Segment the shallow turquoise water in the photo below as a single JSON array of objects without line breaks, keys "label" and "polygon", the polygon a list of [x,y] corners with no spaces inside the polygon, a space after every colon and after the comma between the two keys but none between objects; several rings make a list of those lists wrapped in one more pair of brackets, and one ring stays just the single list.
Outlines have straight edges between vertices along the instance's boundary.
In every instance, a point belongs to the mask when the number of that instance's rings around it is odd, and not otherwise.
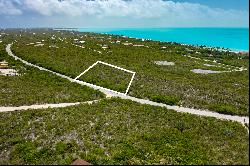
[{"label": "shallow turquoise water", "polygon": [[112,34],[119,35],[124,35],[129,37],[149,39],[160,41],[172,42],[176,42],[185,44],[200,45],[212,46],[213,47],[228,48],[235,51],[249,51],[249,28],[137,28],[117,29],[97,28],[99,29],[81,28],[77,31],[84,32],[92,32]]}]

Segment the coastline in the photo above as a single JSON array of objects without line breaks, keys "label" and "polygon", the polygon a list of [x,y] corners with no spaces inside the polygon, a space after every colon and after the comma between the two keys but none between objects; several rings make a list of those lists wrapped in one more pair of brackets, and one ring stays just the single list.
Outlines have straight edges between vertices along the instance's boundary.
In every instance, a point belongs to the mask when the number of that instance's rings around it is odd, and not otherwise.
[{"label": "coastline", "polygon": [[[209,49],[218,51],[229,52],[239,54],[249,54],[249,48],[248,50],[244,49],[230,48],[221,47],[217,46],[211,46],[202,44],[198,44],[198,41],[197,44],[189,44],[185,42],[167,41],[163,40],[151,39],[152,38],[136,37],[130,36],[123,34],[117,34],[110,32],[102,32],[102,29],[97,30],[94,28],[95,29],[87,28],[53,28],[53,30],[60,30],[74,31],[81,32],[89,32],[98,34],[113,35],[117,35],[126,38],[138,39],[145,40],[150,40],[154,41],[163,42],[169,43],[174,42],[179,44],[182,45],[190,46],[200,48],[201,46],[206,49]],[[105,27],[104,29],[106,29]],[[129,29],[128,27],[127,29]],[[134,29],[133,27],[132,29]],[[147,29],[146,27],[145,29]]]}]

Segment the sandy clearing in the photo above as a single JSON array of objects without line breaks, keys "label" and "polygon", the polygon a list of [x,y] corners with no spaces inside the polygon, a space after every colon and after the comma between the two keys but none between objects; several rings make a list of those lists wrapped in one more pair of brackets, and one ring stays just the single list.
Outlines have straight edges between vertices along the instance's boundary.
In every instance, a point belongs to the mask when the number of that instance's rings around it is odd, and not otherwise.
[{"label": "sandy clearing", "polygon": [[203,65],[205,66],[212,67],[217,65],[205,64]]},{"label": "sandy clearing", "polygon": [[17,71],[14,69],[0,69],[0,75],[9,76],[18,76],[19,75]]},{"label": "sandy clearing", "polygon": [[155,64],[159,65],[168,66],[172,66],[176,64],[174,62],[162,61],[155,61]]},{"label": "sandy clearing", "polygon": [[[207,62],[211,62],[218,65],[217,67],[219,67],[224,68],[229,70],[229,72],[239,71],[243,71],[248,70],[247,68],[234,66],[229,65],[218,62],[215,60],[211,60],[199,58],[188,55],[184,55],[182,56],[188,57],[192,59],[201,60]],[[234,70],[231,70],[232,69]]]},{"label": "sandy clearing", "polygon": [[33,46],[35,47],[44,46],[44,44],[37,44],[35,45]]},{"label": "sandy clearing", "polygon": [[208,70],[198,69],[195,69],[191,70],[191,71],[197,74],[209,74],[220,73],[227,72],[225,71],[218,71]]}]

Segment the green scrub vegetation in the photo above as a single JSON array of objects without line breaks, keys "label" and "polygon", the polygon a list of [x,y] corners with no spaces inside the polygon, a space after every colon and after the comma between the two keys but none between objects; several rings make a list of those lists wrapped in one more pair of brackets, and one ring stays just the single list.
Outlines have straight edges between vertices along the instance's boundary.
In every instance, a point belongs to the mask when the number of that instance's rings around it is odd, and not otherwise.
[{"label": "green scrub vegetation", "polygon": [[42,110],[29,110],[4,113],[0,113],[0,164],[70,164],[76,159],[81,158],[92,164],[171,164],[220,165],[240,165],[249,163],[249,136],[246,129],[240,124],[236,122],[224,121],[206,117],[201,117],[184,113],[180,113],[160,107],[139,104],[128,100],[124,100],[115,98],[101,100],[99,103],[81,105],[64,108],[58,108]]},{"label": "green scrub vegetation", "polygon": [[[175,43],[170,43],[142,40],[109,35],[63,31],[54,31],[50,29],[0,29],[1,34],[0,53],[0,61],[7,61],[9,68],[16,69],[21,76],[0,76],[0,106],[16,106],[49,103],[76,102],[100,99],[98,102],[62,108],[55,108],[32,110],[33,109],[10,112],[0,112],[0,165],[11,164],[41,165],[56,164],[70,164],[77,159],[82,159],[92,164],[98,165],[105,164],[128,164],[133,165],[165,164],[226,165],[247,165],[249,161],[249,135],[245,127],[240,123],[208,117],[202,117],[185,113],[181,113],[164,108],[136,103],[129,100],[123,100],[118,98],[104,99],[104,94],[100,92],[59,77],[50,73],[27,66],[7,55],[5,49],[6,45],[15,41],[12,47],[13,53],[24,60],[68,76],[73,79],[97,61],[102,61],[136,72],[135,78],[128,95],[170,105],[178,105],[213,110],[224,114],[241,115],[248,115],[249,76],[247,71],[202,75],[189,71],[194,69],[217,70],[227,70],[212,62],[202,60],[205,59],[248,69],[249,57],[229,52],[223,52],[200,47],[186,46]],[[103,65],[98,64],[78,79],[111,89],[124,92],[131,78],[131,74]],[[171,66],[157,65],[154,61],[162,61],[173,62]],[[189,58],[185,55],[201,58],[201,60]],[[209,64],[214,66],[204,65]]]},{"label": "green scrub vegetation", "polygon": [[17,106],[50,103],[48,104],[57,103],[63,103],[80,102],[94,100],[99,99],[104,97],[105,95],[98,91],[92,89],[69,81],[53,74],[43,71],[41,71],[35,68],[25,65],[20,62],[15,60],[6,53],[4,45],[0,45],[0,61],[4,60],[8,62],[8,68],[12,68],[18,71],[19,76],[6,76],[0,75],[0,91],[1,89],[0,98],[0,106]]},{"label": "green scrub vegetation", "polygon": [[[216,63],[203,60],[204,59],[238,67],[249,68],[249,57],[245,55],[241,55],[234,53],[215,50],[211,50],[207,48],[182,45],[176,43],[172,43],[152,41],[129,38],[125,38],[121,36],[87,33],[64,31],[55,31],[48,29],[28,30],[11,30],[5,32],[10,34],[4,37],[4,42],[16,40],[12,48],[13,52],[19,57],[30,62],[69,76],[74,78],[97,61],[102,61],[108,63],[136,72],[135,78],[132,84],[128,95],[140,98],[158,101],[168,99],[174,99],[170,103],[181,105],[185,107],[201,109],[207,109],[221,113],[236,115],[248,115],[249,111],[248,107],[249,103],[248,99],[249,89],[249,77],[248,70],[223,73],[209,74],[200,74],[194,73],[190,70],[196,69],[213,70],[219,71],[230,70],[221,67]],[[88,76],[88,81],[115,90],[123,90],[127,82],[126,77],[122,83],[117,81],[122,75],[113,71],[109,74],[101,74],[97,68],[93,68],[91,75]],[[174,62],[175,65],[170,66],[158,65],[154,61],[163,61]],[[26,44],[40,42],[43,40],[43,46],[26,45]],[[200,58],[201,60],[188,57],[187,55]],[[208,66],[203,64],[209,64],[215,66]],[[115,74],[118,76],[108,77]]]}]

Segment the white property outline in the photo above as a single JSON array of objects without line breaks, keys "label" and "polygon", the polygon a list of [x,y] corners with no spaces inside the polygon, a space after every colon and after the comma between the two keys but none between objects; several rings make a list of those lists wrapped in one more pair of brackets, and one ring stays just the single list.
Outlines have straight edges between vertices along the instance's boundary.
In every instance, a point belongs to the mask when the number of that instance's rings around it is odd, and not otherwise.
[{"label": "white property outline", "polygon": [[[79,78],[84,74],[90,70],[92,68],[99,63],[105,65],[121,70],[129,73],[133,74],[130,81],[125,93],[126,96],[128,92],[133,80],[136,73],[136,72],[131,71],[117,66],[107,63],[100,61],[98,61],[96,62],[83,72],[74,79],[75,81]],[[116,91],[106,88],[99,86],[102,88],[107,89],[114,92],[118,93],[122,93],[117,91]],[[124,94],[123,92],[122,94]]]}]

